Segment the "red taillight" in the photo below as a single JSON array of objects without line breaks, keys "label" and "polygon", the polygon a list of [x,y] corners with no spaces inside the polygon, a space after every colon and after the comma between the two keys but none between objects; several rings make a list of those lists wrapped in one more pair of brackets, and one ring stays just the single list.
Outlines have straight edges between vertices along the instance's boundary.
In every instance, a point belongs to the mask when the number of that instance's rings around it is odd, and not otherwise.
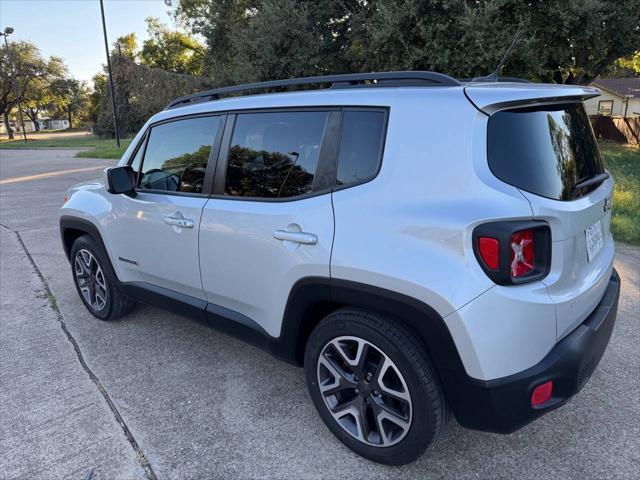
[{"label": "red taillight", "polygon": [[532,229],[515,232],[511,237],[510,262],[511,277],[519,277],[531,272],[534,268],[534,233]]},{"label": "red taillight", "polygon": [[546,222],[536,220],[530,221],[499,221],[484,223],[475,227],[472,234],[473,252],[479,265],[487,276],[498,285],[515,285],[542,279],[548,275],[551,262],[551,230]]},{"label": "red taillight", "polygon": [[480,237],[478,240],[478,250],[482,259],[488,268],[495,270],[499,269],[499,242],[497,239],[489,237]]},{"label": "red taillight", "polygon": [[532,407],[536,407],[545,403],[551,399],[553,388],[553,381],[548,381],[536,387],[533,392],[531,398],[531,403]]}]

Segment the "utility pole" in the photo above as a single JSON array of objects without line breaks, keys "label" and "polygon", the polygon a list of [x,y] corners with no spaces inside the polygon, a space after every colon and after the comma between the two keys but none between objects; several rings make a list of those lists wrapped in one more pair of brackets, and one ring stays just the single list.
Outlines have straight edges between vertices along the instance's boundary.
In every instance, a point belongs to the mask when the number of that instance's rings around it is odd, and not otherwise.
[{"label": "utility pole", "polygon": [[116,111],[115,92],[113,80],[107,35],[106,25],[103,4],[103,0],[100,0],[100,5],[102,21],[104,40],[106,54],[111,98],[112,105],[113,119],[114,128],[116,140],[116,144],[119,149],[120,146],[120,140],[117,119]]},{"label": "utility pole", "polygon": [[21,108],[20,101],[19,91],[17,87],[16,76],[16,70],[11,51],[9,47],[7,37],[13,33],[14,29],[11,27],[6,27],[3,33],[0,33],[4,38],[6,48],[9,61],[11,63],[12,73],[12,82],[18,110],[18,114],[21,126],[22,133],[23,137],[23,140],[26,144],[27,139],[23,117]]}]

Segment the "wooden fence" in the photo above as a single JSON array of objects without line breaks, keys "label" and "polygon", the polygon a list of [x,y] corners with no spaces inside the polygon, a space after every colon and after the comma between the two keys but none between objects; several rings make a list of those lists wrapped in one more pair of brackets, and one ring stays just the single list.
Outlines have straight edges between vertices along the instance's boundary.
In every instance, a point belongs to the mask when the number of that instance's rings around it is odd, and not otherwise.
[{"label": "wooden fence", "polygon": [[589,116],[596,136],[598,138],[610,140],[620,143],[626,143],[635,145],[640,144],[640,117],[623,118],[598,115]]}]

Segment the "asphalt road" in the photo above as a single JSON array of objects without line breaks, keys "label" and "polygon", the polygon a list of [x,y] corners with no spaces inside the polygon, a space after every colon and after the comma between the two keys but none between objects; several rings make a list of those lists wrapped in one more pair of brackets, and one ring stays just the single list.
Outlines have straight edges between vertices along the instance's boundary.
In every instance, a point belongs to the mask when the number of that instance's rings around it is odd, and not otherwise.
[{"label": "asphalt road", "polygon": [[[0,478],[85,478],[93,469],[94,479],[121,478],[439,478],[640,478],[640,249],[618,244],[616,262],[623,284],[617,324],[601,364],[585,388],[571,402],[512,435],[504,436],[464,430],[452,419],[442,440],[418,461],[405,467],[383,467],[358,457],[333,438],[315,412],[305,388],[302,370],[278,361],[262,351],[182,317],[141,305],[131,315],[117,322],[100,322],[88,314],[74,290],[70,270],[59,240],[56,214],[68,185],[96,177],[109,160],[74,159],[72,150],[0,150],[0,461]],[[73,172],[54,176],[37,175],[68,170]]]}]

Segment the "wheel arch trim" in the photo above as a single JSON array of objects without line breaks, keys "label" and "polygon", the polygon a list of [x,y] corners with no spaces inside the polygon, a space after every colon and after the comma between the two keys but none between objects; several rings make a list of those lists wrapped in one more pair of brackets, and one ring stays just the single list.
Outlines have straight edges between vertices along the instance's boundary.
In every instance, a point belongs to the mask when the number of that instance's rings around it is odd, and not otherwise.
[{"label": "wheel arch trim", "polygon": [[72,246],[68,241],[67,234],[70,230],[79,231],[91,235],[107,255],[109,254],[99,229],[95,224],[88,220],[74,216],[68,215],[61,216],[59,221],[61,240],[65,254],[68,260],[70,260],[70,254]]},{"label": "wheel arch trim", "polygon": [[443,318],[431,307],[423,302],[412,297],[379,287],[347,280],[316,277],[307,277],[297,282],[291,290],[285,310],[279,340],[281,353],[300,364],[306,342],[306,337],[311,329],[305,323],[309,321],[306,315],[311,307],[319,302],[328,302],[335,307],[346,306],[368,310],[396,320],[411,331],[424,346],[438,372],[454,369],[464,371],[463,364],[451,334]]}]

